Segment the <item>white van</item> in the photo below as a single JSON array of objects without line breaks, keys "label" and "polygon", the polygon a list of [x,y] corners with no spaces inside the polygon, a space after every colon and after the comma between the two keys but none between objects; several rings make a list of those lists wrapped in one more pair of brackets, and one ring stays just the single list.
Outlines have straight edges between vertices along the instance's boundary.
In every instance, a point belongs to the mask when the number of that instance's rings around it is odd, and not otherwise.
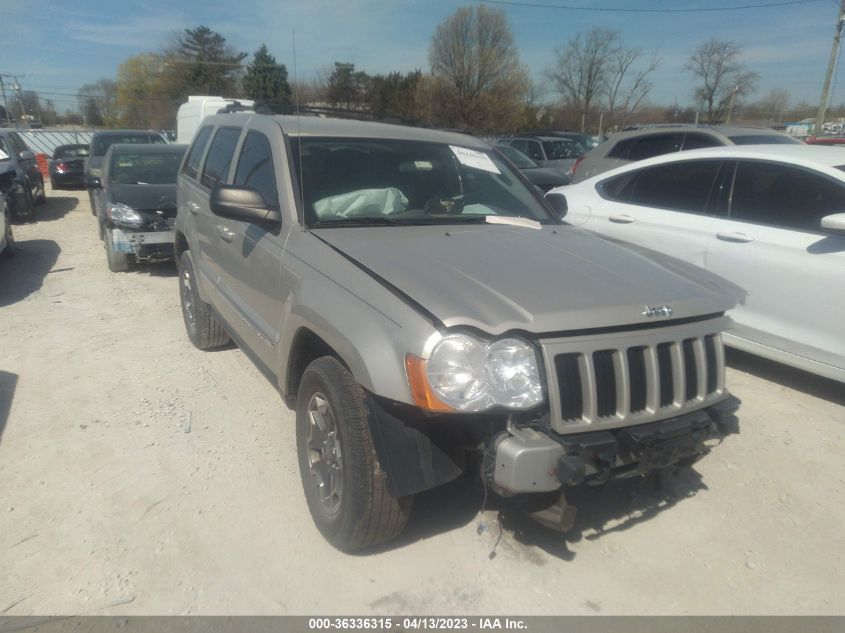
[{"label": "white van", "polygon": [[190,143],[202,120],[207,116],[217,114],[219,110],[237,104],[248,110],[254,108],[254,101],[246,99],[230,99],[217,96],[189,96],[187,102],[182,104],[177,112],[176,129],[176,144],[186,144]]}]

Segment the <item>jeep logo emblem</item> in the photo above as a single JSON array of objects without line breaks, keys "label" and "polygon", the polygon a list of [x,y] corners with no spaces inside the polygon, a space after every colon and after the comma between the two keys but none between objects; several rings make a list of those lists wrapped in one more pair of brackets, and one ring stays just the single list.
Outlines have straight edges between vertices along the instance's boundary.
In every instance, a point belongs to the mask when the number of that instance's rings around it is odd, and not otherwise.
[{"label": "jeep logo emblem", "polygon": [[659,317],[671,317],[673,313],[672,307],[666,306],[645,306],[645,310],[641,314],[646,317],[650,318]]}]

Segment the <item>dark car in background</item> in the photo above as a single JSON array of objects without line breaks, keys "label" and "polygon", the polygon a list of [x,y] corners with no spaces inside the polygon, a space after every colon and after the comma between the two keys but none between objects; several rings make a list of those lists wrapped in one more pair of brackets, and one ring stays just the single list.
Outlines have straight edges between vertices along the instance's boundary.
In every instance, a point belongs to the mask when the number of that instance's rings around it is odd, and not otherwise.
[{"label": "dark car in background", "polygon": [[117,144],[111,146],[106,153],[102,165],[101,176],[93,176],[88,179],[89,186],[96,190],[101,203],[98,214],[100,236],[104,241],[109,269],[113,272],[127,271],[135,263],[165,261],[173,258],[174,248],[172,228],[176,214],[176,190],[177,174],[186,149],[186,145],[136,144]]},{"label": "dark car in background", "polygon": [[500,139],[499,143],[513,147],[529,157],[541,166],[555,169],[567,175],[571,175],[572,169],[579,157],[586,153],[587,149],[573,139],[551,136],[520,136]]},{"label": "dark car in background", "polygon": [[[85,161],[85,176],[86,180],[91,177],[100,177],[104,157],[110,146],[116,144],[167,144],[166,139],[159,133],[146,130],[109,130],[95,132],[91,139],[89,156]],[[97,216],[99,207],[98,189],[88,186],[88,190],[92,213]]]},{"label": "dark car in background", "polygon": [[84,162],[89,154],[89,144],[69,144],[57,146],[48,165],[51,186],[54,189],[85,187]]},{"label": "dark car in background", "polygon": [[533,160],[512,146],[503,144],[499,144],[495,146],[510,162],[514,164],[530,182],[544,193],[555,187],[566,185],[570,183],[570,178],[558,170],[542,167]]},{"label": "dark car in background", "polygon": [[27,146],[19,134],[12,130],[0,130],[0,195],[5,197],[14,217],[18,219],[35,220],[35,207],[46,202],[46,196],[43,178],[38,168],[35,155]]}]

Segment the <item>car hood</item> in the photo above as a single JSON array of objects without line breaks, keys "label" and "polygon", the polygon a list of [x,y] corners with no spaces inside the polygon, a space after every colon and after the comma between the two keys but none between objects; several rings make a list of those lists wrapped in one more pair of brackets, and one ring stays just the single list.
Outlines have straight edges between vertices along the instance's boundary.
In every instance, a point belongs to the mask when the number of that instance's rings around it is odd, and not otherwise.
[{"label": "car hood", "polygon": [[737,299],[714,278],[698,273],[688,264],[650,252],[635,252],[571,226],[544,226],[541,230],[501,225],[465,225],[445,227],[357,227],[317,229],[313,233],[361,266],[403,292],[448,327],[461,325],[475,327],[494,335],[514,329],[540,333],[653,323],[655,319],[642,315],[647,306],[670,306],[673,319],[720,313],[734,306]]},{"label": "car hood", "polygon": [[109,183],[109,198],[115,202],[120,202],[138,210],[153,210],[163,202],[176,203],[176,184],[152,185],[133,185]]}]

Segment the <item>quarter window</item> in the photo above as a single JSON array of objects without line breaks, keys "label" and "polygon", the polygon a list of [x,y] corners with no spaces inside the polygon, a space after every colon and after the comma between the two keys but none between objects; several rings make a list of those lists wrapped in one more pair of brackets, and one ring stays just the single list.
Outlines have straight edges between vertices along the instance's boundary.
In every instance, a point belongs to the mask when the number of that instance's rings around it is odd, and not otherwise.
[{"label": "quarter window", "polygon": [[201,159],[207,145],[212,130],[211,126],[206,126],[200,130],[191,148],[182,173],[194,179],[198,176]]},{"label": "quarter window", "polygon": [[821,217],[845,210],[845,186],[819,174],[791,166],[765,162],[740,161],[737,168],[732,195],[730,215],[733,219],[767,224],[786,228],[819,231]]},{"label": "quarter window", "polygon": [[208,188],[227,180],[235,148],[241,132],[241,128],[220,127],[214,137],[209,148],[201,179],[202,184]]},{"label": "quarter window", "polygon": [[278,194],[271,148],[269,141],[265,135],[250,130],[247,135],[242,147],[238,162],[234,181],[235,185],[255,188],[262,196],[266,204],[271,208],[278,208]]}]

